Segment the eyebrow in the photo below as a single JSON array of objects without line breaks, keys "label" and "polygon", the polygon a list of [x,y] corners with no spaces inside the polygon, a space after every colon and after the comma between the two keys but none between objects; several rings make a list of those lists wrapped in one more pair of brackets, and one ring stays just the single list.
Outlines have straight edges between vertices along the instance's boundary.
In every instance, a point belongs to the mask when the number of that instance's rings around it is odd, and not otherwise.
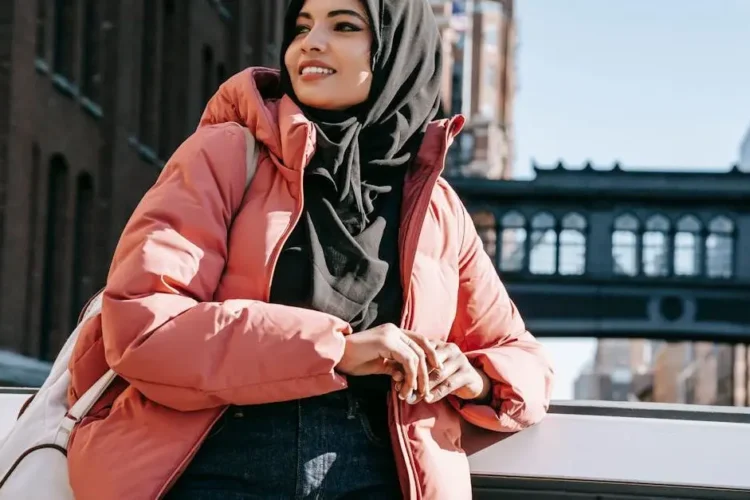
[{"label": "eyebrow", "polygon": [[[363,15],[356,11],[347,9],[337,9],[329,12],[327,17],[332,18],[343,15],[356,17],[366,24],[368,24],[367,19]],[[304,18],[312,20],[312,15],[304,11],[299,13],[298,17]]]}]

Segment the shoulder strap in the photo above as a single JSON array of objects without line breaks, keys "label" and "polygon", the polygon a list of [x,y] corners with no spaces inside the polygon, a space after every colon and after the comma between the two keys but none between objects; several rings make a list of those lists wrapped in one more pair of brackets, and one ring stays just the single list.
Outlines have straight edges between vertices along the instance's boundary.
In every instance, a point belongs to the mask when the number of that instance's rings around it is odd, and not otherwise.
[{"label": "shoulder strap", "polygon": [[[116,373],[110,369],[91,387],[87,390],[69,410],[68,415],[74,422],[78,422],[89,412],[91,408],[116,378]],[[245,133],[246,139],[246,177],[245,189],[246,191],[252,181],[257,170],[259,151],[256,139],[247,127],[240,125]],[[94,309],[96,309],[96,305],[100,305],[101,298],[98,294],[92,301],[99,300],[99,304],[94,304]],[[91,314],[92,307],[88,307],[88,312],[83,319],[88,319]]]},{"label": "shoulder strap", "polygon": [[246,180],[245,189],[247,190],[257,170],[259,152],[257,147],[257,143],[255,138],[248,128],[243,126],[242,127],[246,137]]}]

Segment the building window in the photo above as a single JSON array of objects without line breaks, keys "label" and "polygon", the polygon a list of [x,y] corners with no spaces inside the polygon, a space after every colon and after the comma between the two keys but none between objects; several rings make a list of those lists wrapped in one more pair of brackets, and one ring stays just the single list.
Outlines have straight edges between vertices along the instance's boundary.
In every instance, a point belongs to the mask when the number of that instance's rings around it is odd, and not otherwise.
[{"label": "building window", "polygon": [[74,64],[77,28],[77,9],[75,0],[55,0],[55,9],[54,13],[55,25],[54,54],[53,66],[55,73],[63,77],[71,82],[74,81]]},{"label": "building window", "polygon": [[531,222],[530,252],[529,265],[529,269],[532,274],[545,275],[550,275],[555,274],[557,267],[557,241],[556,222],[554,217],[550,214],[545,212],[535,215]]},{"label": "building window", "polygon": [[57,155],[51,159],[48,179],[47,212],[44,254],[43,289],[41,323],[41,335],[38,352],[40,358],[46,360],[53,360],[58,350],[60,340],[66,336],[67,325],[63,324],[62,312],[63,285],[65,278],[64,270],[67,229],[66,225],[68,200],[68,166],[64,157]]},{"label": "building window", "polygon": [[37,58],[44,60],[47,58],[46,46],[47,44],[47,39],[46,35],[47,31],[47,4],[48,0],[37,0],[36,29],[36,35],[35,46]]},{"label": "building window", "polygon": [[214,90],[213,77],[214,57],[213,50],[209,45],[204,45],[202,53],[202,95],[201,97],[202,101],[201,106],[205,106],[211,97]]},{"label": "building window", "polygon": [[497,231],[495,218],[492,213],[485,211],[473,213],[472,218],[480,238],[483,243],[484,250],[490,257],[494,263],[496,258],[497,246]]},{"label": "building window", "polygon": [[519,272],[523,271],[525,265],[527,232],[526,227],[526,220],[523,215],[518,212],[513,211],[505,214],[501,220],[502,235],[500,270],[506,272]]},{"label": "building window", "polygon": [[625,276],[636,276],[639,272],[638,244],[640,225],[639,220],[634,216],[630,214],[619,215],[615,220],[612,235],[612,248],[613,270],[615,274]]},{"label": "building window", "polygon": [[158,2],[151,0],[143,0],[143,12],[141,54],[140,83],[139,138],[141,144],[153,149],[156,145],[156,121],[157,117],[156,100],[156,92],[158,72],[158,59],[157,55],[158,43]]},{"label": "building window", "polygon": [[586,266],[586,237],[587,221],[581,214],[575,213],[571,213],[563,217],[561,227],[559,238],[559,255],[558,272],[562,275],[584,275]]},{"label": "building window", "polygon": [[703,245],[701,240],[702,224],[695,216],[689,215],[683,217],[677,222],[674,243],[674,274],[677,276],[697,276],[701,273],[702,249]]},{"label": "building window", "polygon": [[655,277],[667,276],[669,274],[670,262],[669,240],[670,224],[668,219],[661,215],[655,215],[646,220],[645,230],[642,241],[642,265],[643,271],[646,276]]},{"label": "building window", "polygon": [[92,250],[94,246],[94,190],[92,177],[88,174],[82,174],[77,177],[76,186],[75,213],[74,224],[74,241],[73,264],[71,280],[72,285],[71,296],[71,308],[69,316],[69,331],[74,329],[81,311],[88,299],[94,292],[93,288],[92,263]]},{"label": "building window", "polygon": [[724,216],[718,216],[711,220],[708,227],[708,235],[706,239],[706,274],[711,278],[719,278],[725,279],[733,277],[734,263],[734,223],[728,218]]},{"label": "building window", "polygon": [[84,9],[84,20],[82,66],[82,94],[94,103],[100,102],[101,83],[102,81],[100,56],[101,32],[101,0],[85,0]]}]

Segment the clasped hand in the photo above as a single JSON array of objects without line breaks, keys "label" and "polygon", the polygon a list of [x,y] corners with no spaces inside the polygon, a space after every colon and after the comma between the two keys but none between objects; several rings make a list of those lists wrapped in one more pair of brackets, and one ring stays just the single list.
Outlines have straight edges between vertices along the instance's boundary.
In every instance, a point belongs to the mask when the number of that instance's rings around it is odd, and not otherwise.
[{"label": "clasped hand", "polygon": [[490,387],[490,381],[484,373],[474,368],[461,350],[453,343],[443,342],[435,344],[422,335],[401,329],[392,324],[387,324],[355,334],[347,336],[344,354],[336,369],[348,375],[357,376],[382,374],[391,376],[395,383],[394,387],[401,399],[413,404],[423,400],[429,403],[434,403],[451,394],[465,400],[481,400],[487,397]]}]

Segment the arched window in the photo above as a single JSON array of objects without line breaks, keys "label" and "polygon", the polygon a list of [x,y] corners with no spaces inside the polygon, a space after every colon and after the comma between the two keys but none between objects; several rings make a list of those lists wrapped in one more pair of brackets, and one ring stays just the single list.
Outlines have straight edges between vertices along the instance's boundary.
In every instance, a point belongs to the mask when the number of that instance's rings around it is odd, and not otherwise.
[{"label": "arched window", "polygon": [[708,235],[706,239],[706,274],[711,278],[732,278],[734,270],[734,236],[735,226],[732,220],[725,216],[718,216],[711,220],[708,226]]},{"label": "arched window", "polygon": [[494,264],[497,250],[497,233],[495,217],[491,212],[485,211],[481,211],[472,214],[472,218],[478,233],[482,241],[486,253],[490,256]]},{"label": "arched window", "polygon": [[526,227],[526,220],[523,215],[515,211],[505,213],[501,220],[501,224],[502,236],[500,270],[506,272],[519,272],[523,271],[525,265],[527,232]]},{"label": "arched window", "polygon": [[59,155],[51,157],[47,189],[47,211],[44,254],[43,286],[41,324],[41,335],[39,347],[39,358],[49,360],[54,358],[57,352],[59,339],[63,338],[66,327],[62,319],[64,289],[63,285],[65,277],[64,267],[67,236],[67,229],[66,225],[68,200],[68,166],[65,158]]},{"label": "arched window", "polygon": [[678,276],[698,276],[701,272],[702,250],[703,246],[701,240],[702,224],[694,215],[686,215],[677,221],[674,243],[674,258],[673,262],[674,270],[674,274]]},{"label": "arched window", "polygon": [[556,220],[550,213],[542,212],[533,217],[531,223],[531,230],[529,268],[530,272],[534,274],[545,275],[555,274],[557,267],[557,243]]},{"label": "arched window", "polygon": [[640,222],[636,217],[630,214],[619,215],[615,220],[612,235],[612,248],[613,270],[615,274],[627,276],[635,276],[639,273],[638,242],[640,227]]},{"label": "arched window", "polygon": [[580,213],[569,213],[562,218],[561,229],[559,237],[559,257],[558,270],[561,275],[581,275],[585,273],[586,265],[586,237],[587,221]]},{"label": "arched window", "polygon": [[92,252],[94,244],[94,189],[92,177],[85,173],[78,176],[76,183],[76,193],[75,204],[73,265],[71,279],[72,288],[70,297],[71,303],[71,308],[69,316],[69,330],[74,329],[81,310],[90,296],[95,292],[93,288],[92,264]]},{"label": "arched window", "polygon": [[669,241],[670,223],[668,219],[661,215],[653,215],[646,221],[645,230],[642,241],[642,267],[645,275],[653,277],[666,276],[669,274],[670,260]]}]

